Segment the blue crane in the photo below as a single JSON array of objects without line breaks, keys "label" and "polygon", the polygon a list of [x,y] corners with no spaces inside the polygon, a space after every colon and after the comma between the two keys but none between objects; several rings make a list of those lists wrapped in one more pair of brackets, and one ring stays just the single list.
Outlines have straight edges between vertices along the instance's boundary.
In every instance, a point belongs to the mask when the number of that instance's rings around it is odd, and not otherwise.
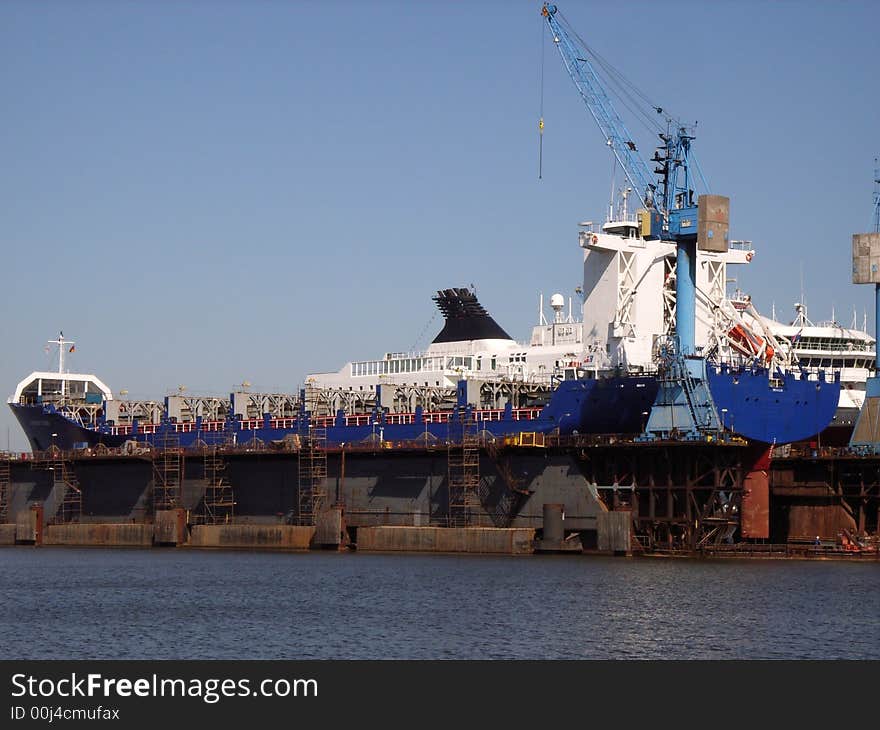
[{"label": "blue crane", "polygon": [[[590,59],[591,53],[583,42],[562,17],[555,5],[547,3],[541,9],[564,64],[581,97],[644,207],[648,220],[642,220],[642,232],[647,238],[674,241],[676,245],[676,332],[681,353],[693,354],[695,349],[696,285],[696,250],[726,251],[728,244],[728,200],[719,196],[701,196],[699,205],[694,201],[693,178],[690,168],[691,144],[694,138],[683,125],[677,124],[675,133],[668,131],[659,133],[660,143],[653,157],[655,179],[645,161],[638,154],[637,146],[622,120],[615,110]],[[655,111],[662,114],[662,108],[654,107]]]},{"label": "blue crane", "polygon": [[[555,5],[546,3],[541,11],[549,26],[553,40],[568,72],[588,110],[598,125],[605,139],[645,209],[651,212],[651,237],[675,241],[681,232],[681,222],[696,221],[696,204],[693,198],[692,179],[689,161],[691,143],[694,138],[684,126],[679,125],[674,133],[659,133],[661,143],[651,160],[656,166],[652,174],[647,163],[639,156],[637,147],[625,124],[614,108],[589,58],[591,54],[577,34],[570,30]],[[662,108],[654,108],[658,113],[662,113]]]}]

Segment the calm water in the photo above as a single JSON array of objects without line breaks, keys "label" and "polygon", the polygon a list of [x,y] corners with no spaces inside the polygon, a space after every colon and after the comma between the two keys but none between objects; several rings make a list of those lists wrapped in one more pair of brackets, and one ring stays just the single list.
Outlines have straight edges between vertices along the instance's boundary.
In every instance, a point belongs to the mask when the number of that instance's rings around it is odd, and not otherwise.
[{"label": "calm water", "polygon": [[880,564],[603,559],[576,557],[465,557],[318,553],[314,554],[58,549],[0,549],[0,658],[25,659],[421,658],[880,658]]}]

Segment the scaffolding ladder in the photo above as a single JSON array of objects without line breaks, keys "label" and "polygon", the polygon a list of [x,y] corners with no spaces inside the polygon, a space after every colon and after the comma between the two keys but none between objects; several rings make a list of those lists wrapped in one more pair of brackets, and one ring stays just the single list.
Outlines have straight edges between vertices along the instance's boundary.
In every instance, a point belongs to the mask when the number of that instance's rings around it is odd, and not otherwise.
[{"label": "scaffolding ladder", "polygon": [[153,483],[152,506],[154,516],[158,511],[172,509],[182,506],[181,492],[183,469],[183,451],[179,445],[179,440],[176,434],[168,433],[158,437],[154,444],[156,448],[153,454],[152,462],[153,468]]},{"label": "scaffolding ladder", "polygon": [[233,519],[234,505],[234,494],[232,486],[226,474],[226,462],[216,445],[207,447],[204,453],[204,477],[206,485],[203,501],[203,510],[202,519],[205,524],[223,524],[228,523]]},{"label": "scaffolding ladder", "polygon": [[80,519],[82,512],[82,491],[77,477],[63,451],[54,445],[47,453],[47,461],[46,468],[52,472],[53,487],[60,485],[63,490],[63,495],[61,501],[52,518],[47,524],[64,524]]},{"label": "scaffolding ladder", "polygon": [[480,484],[480,444],[475,421],[471,416],[461,418],[461,437],[457,440],[453,437],[449,439],[447,455],[448,465],[448,527],[461,527],[470,525],[472,509],[481,506],[478,492]]},{"label": "scaffolding ladder", "polygon": [[10,454],[6,453],[0,453],[0,523],[4,523],[8,522],[9,514],[9,502],[11,490],[11,485]]},{"label": "scaffolding ladder", "polygon": [[308,434],[301,438],[298,459],[298,522],[302,525],[314,525],[318,514],[321,510],[326,499],[325,483],[327,475],[327,433],[325,428],[318,428],[310,427]]}]

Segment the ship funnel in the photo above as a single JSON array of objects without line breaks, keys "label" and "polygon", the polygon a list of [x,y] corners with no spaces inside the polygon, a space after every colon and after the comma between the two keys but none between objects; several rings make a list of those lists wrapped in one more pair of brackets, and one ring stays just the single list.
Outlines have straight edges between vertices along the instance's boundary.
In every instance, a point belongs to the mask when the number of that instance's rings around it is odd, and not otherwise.
[{"label": "ship funnel", "polygon": [[433,340],[433,344],[488,339],[499,339],[508,340],[512,339],[488,313],[479,302],[475,294],[468,288],[455,288],[438,291],[433,299],[444,316],[445,324],[442,330]]}]

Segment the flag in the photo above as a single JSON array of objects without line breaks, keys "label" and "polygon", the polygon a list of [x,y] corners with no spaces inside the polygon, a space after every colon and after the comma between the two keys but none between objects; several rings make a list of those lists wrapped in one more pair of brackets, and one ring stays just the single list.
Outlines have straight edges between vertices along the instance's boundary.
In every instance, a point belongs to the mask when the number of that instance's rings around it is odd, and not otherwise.
[{"label": "flag", "polygon": [[800,339],[802,331],[802,327],[794,336],[792,339],[792,343],[796,342]]},{"label": "flag", "polygon": [[73,353],[75,350],[75,345],[72,345],[69,349],[69,353]]}]

